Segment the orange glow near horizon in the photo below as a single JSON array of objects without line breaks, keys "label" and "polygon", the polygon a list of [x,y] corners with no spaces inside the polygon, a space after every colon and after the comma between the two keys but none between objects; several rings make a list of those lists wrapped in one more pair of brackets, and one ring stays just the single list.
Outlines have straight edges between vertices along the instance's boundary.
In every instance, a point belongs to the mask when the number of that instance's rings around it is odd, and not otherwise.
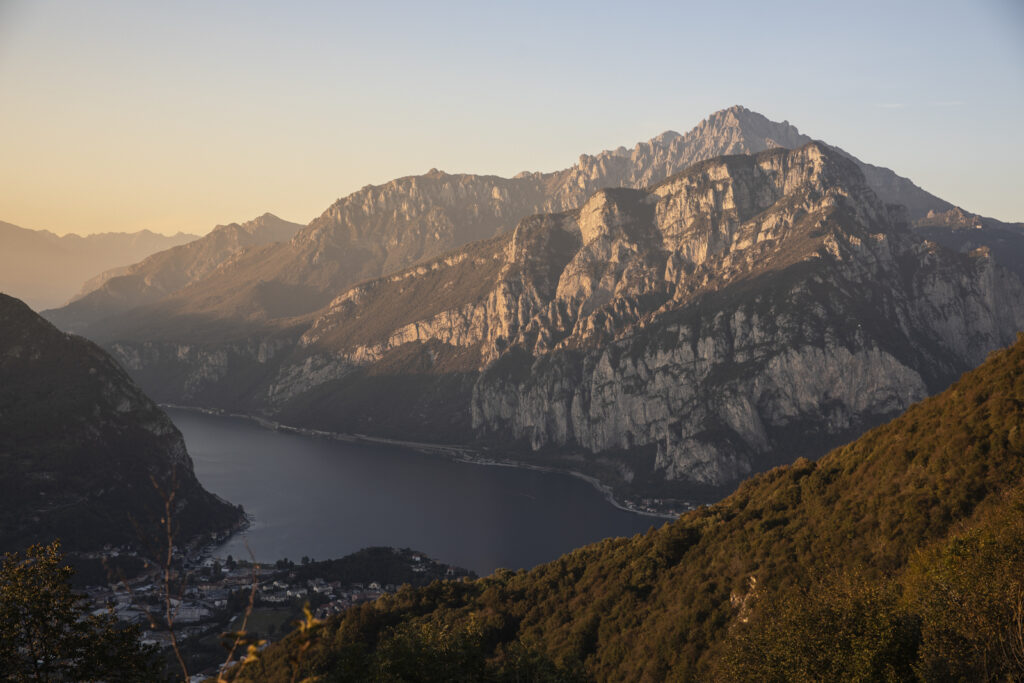
[{"label": "orange glow near horizon", "polygon": [[[204,234],[217,224],[245,221],[268,211],[294,222],[310,222],[339,197],[365,186],[438,167],[448,172],[504,174],[568,167],[581,154],[632,144],[671,129],[683,132],[717,109],[739,103],[914,180],[928,191],[975,212],[1006,220],[1024,220],[1018,159],[1024,156],[1024,139],[1016,131],[1017,112],[1024,108],[1024,9],[1017,3],[995,0],[928,11],[929,6],[875,4],[885,23],[870,8],[798,2],[778,9],[747,0],[732,9],[728,50],[716,36],[692,28],[718,23],[714,5],[645,3],[628,7],[583,3],[499,5],[459,2],[440,7],[401,2],[388,8],[327,3],[286,8],[263,2],[143,4],[117,0],[62,3],[49,0],[0,0],[0,221],[61,234],[142,230]],[[970,49],[949,50],[971,35]],[[709,56],[696,71],[693,55]]]}]

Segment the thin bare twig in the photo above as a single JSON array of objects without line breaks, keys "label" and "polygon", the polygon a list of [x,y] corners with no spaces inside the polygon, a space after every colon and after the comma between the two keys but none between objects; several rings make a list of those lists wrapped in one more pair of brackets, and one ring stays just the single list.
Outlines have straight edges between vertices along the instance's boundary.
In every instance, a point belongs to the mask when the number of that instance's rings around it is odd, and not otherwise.
[{"label": "thin bare twig", "polygon": [[[247,606],[243,618],[240,629],[234,632],[234,638],[226,660],[218,672],[218,683],[228,683],[224,676],[228,668],[233,662],[235,650],[242,641],[248,639],[246,630],[248,621],[254,608],[255,598],[258,586],[258,577],[259,565],[256,560],[246,538],[245,545],[250,558],[252,569],[252,575],[251,588]],[[252,653],[250,644],[250,650],[242,663],[242,667],[251,661]]]},{"label": "thin bare twig", "polygon": [[[186,682],[189,678],[188,668],[180,649],[174,627],[174,622],[178,609],[172,605],[173,547],[174,531],[172,525],[173,504],[177,491],[177,469],[173,468],[171,485],[168,491],[162,490],[155,478],[151,477],[152,482],[164,502],[164,514],[161,520],[166,540],[165,558],[162,563],[163,575],[163,592],[166,624],[170,635],[171,645]],[[178,601],[180,606],[187,574],[181,578]]]}]

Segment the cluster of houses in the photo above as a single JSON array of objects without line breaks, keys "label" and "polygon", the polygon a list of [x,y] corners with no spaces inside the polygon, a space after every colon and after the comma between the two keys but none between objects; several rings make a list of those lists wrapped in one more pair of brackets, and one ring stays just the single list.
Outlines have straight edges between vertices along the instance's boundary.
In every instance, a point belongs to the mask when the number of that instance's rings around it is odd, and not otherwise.
[{"label": "cluster of houses", "polygon": [[[232,618],[245,610],[251,600],[255,606],[299,606],[309,602],[313,607],[315,616],[321,619],[341,612],[355,604],[375,600],[384,594],[397,591],[395,584],[330,581],[320,577],[298,579],[292,567],[263,566],[257,571],[248,563],[223,562],[207,555],[194,559],[179,556],[180,569],[168,591],[161,569],[154,567],[134,578],[86,588],[85,592],[94,607],[93,614],[112,612],[120,621],[139,625],[143,631],[143,643],[170,646],[171,634],[167,624],[168,598],[173,629],[178,640],[225,629]],[[422,575],[435,563],[419,555],[406,555],[412,573]],[[126,549],[106,549],[107,557],[116,557],[120,554],[133,555],[134,551]],[[466,574],[448,566],[444,577],[453,578]]]},{"label": "cluster of houses", "polygon": [[[167,614],[169,609],[175,633],[179,639],[205,633],[215,624],[226,623],[233,615],[229,613],[229,603],[232,593],[251,590],[253,575],[250,568],[240,567],[232,570],[220,570],[218,577],[209,572],[192,574],[196,580],[182,582],[180,574],[176,575],[168,591],[159,568],[155,568],[129,580],[117,581],[107,585],[86,587],[85,593],[93,606],[92,614],[111,612],[120,620],[130,624],[138,624],[143,629],[143,642],[164,646],[170,644]],[[192,573],[195,568],[186,568],[186,572]]]}]

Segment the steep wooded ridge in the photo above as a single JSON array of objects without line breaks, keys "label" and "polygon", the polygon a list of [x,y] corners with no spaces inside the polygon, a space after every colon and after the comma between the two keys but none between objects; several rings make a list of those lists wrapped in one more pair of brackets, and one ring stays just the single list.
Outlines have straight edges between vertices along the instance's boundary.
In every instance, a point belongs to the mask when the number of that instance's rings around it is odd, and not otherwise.
[{"label": "steep wooded ridge", "polygon": [[197,235],[179,233],[170,237],[145,230],[133,233],[103,233],[84,236],[73,234],[60,236],[45,230],[31,230],[0,221],[0,291],[20,298],[36,310],[63,305],[76,294],[83,281],[102,270],[134,263],[152,254],[197,239]]},{"label": "steep wooded ridge", "polygon": [[528,217],[508,232],[351,288],[313,315],[288,320],[276,331],[242,339],[152,341],[174,333],[175,317],[114,338],[109,348],[158,399],[257,411],[302,426],[407,439],[489,445],[507,455],[594,473],[626,494],[715,495],[753,471],[823,452],[941,388],[1024,328],[1024,290],[1018,277],[998,266],[985,249],[962,255],[922,241],[909,232],[904,210],[880,202],[855,162],[820,142],[794,150],[782,149],[704,161],[645,190],[598,190],[578,210]]},{"label": "steep wooded ridge", "polygon": [[437,583],[356,607],[310,631],[296,632],[235,674],[235,681],[287,680],[319,675],[324,680],[733,680],[1019,680],[1024,674],[1024,639],[1018,628],[1024,613],[1024,413],[1024,335],[1011,348],[996,352],[941,394],[914,405],[904,415],[813,462],[803,460],[751,478],[723,501],[691,512],[656,530],[630,538],[611,539],[580,549],[530,571],[503,571],[473,582]]},{"label": "steep wooded ridge", "polygon": [[11,551],[59,537],[67,550],[97,550],[105,544],[160,545],[159,521],[163,515],[163,501],[153,485],[153,479],[169,493],[173,490],[178,543],[235,527],[242,521],[242,511],[200,488],[181,435],[168,418],[129,378],[116,362],[92,342],[60,332],[17,299],[0,294],[0,551]]},{"label": "steep wooded ridge", "polygon": [[268,213],[250,221],[217,226],[207,235],[176,247],[160,251],[137,263],[105,271],[85,282],[77,296],[61,308],[43,311],[42,315],[63,330],[78,333],[93,323],[140,306],[156,302],[215,271],[247,248],[288,241],[304,226],[286,221]]}]

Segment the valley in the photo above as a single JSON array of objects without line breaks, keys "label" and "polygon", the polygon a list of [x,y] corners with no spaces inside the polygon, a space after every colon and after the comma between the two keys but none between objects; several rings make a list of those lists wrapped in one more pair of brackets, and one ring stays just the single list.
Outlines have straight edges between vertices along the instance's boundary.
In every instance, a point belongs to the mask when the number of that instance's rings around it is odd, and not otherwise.
[{"label": "valley", "polygon": [[1024,289],[1012,254],[1024,241],[1021,227],[967,214],[895,175],[739,106],[715,113],[684,136],[670,132],[634,147],[587,156],[566,172],[504,178],[430,173],[362,190],[338,202],[289,241],[232,253],[221,266],[166,297],[84,325],[84,333],[103,344],[148,392],[161,402],[239,413],[303,429],[452,446],[487,452],[489,458],[580,473],[595,478],[622,503],[665,510],[722,496],[747,475],[802,457],[815,457],[942,388],[992,350],[1009,343],[1024,321]]},{"label": "valley", "polygon": [[[149,638],[185,673],[172,632],[187,640],[191,669],[214,674],[221,631],[238,628],[247,603],[256,615],[231,680],[820,680],[824,669],[845,680],[1012,680],[1021,672],[1021,510],[1024,226],[971,213],[882,168],[739,105],[713,113],[691,130],[581,157],[568,169],[503,176],[429,171],[353,191],[304,226],[264,213],[94,275],[66,305],[37,313],[13,296],[0,296],[0,550],[61,539],[97,611],[107,602],[124,625],[166,621],[170,580],[181,581],[178,629],[159,624]],[[99,577],[108,564],[132,569],[120,584]],[[823,637],[837,623],[850,639]]]},{"label": "valley", "polygon": [[205,488],[244,506],[251,521],[246,530],[215,550],[217,557],[248,558],[251,551],[261,563],[305,556],[321,559],[340,557],[370,546],[414,547],[434,557],[485,575],[499,568],[530,568],[587,543],[611,536],[629,536],[663,524],[666,519],[614,508],[590,483],[565,475],[503,467],[476,465],[387,443],[347,441],[266,429],[248,420],[170,408],[168,413],[182,432],[195,465],[196,475]]}]

